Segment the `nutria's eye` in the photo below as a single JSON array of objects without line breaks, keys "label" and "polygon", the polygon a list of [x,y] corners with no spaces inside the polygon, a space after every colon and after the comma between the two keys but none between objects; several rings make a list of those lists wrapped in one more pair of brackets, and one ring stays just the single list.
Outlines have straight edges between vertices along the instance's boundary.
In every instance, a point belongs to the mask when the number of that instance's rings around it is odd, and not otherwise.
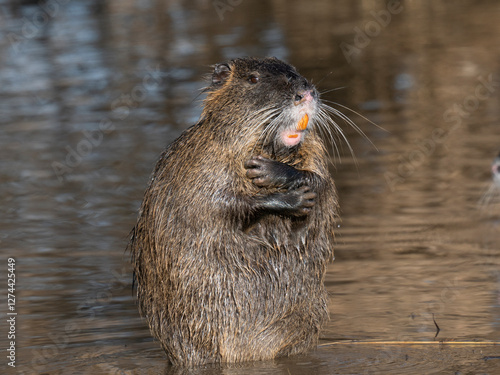
[{"label": "nutria's eye", "polygon": [[259,77],[255,75],[251,75],[248,80],[251,84],[255,84],[259,82]]}]

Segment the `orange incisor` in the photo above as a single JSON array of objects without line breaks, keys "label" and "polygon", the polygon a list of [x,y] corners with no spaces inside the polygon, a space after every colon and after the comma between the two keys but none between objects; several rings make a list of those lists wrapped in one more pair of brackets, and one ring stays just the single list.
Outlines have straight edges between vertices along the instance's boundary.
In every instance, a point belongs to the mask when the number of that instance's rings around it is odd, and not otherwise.
[{"label": "orange incisor", "polygon": [[306,129],[308,124],[308,116],[306,113],[299,122],[297,128],[298,131],[302,131]]}]

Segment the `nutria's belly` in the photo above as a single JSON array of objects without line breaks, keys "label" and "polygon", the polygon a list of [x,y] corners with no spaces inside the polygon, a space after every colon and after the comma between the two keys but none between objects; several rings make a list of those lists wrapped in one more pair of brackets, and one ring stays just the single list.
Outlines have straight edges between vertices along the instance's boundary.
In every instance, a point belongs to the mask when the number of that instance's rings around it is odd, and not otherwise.
[{"label": "nutria's belly", "polygon": [[[221,274],[216,273],[209,278],[215,281],[212,285],[205,284],[206,290],[198,289],[198,295],[213,296],[215,300],[201,299],[196,306],[194,293],[181,293],[188,297],[185,302],[172,300],[165,302],[179,305],[188,304],[193,315],[179,315],[179,321],[168,322],[172,326],[177,327],[178,332],[171,332],[168,336],[183,336],[182,346],[193,348],[191,354],[200,358],[193,358],[195,364],[210,362],[233,362],[270,359],[276,357],[305,352],[315,346],[321,326],[327,320],[326,293],[319,280],[309,271],[297,268],[299,275],[277,271],[275,265],[270,263],[268,273],[256,270],[244,271],[235,270]],[[172,345],[170,338],[163,337],[165,346],[174,359],[180,356],[175,353],[177,345]],[[200,319],[206,327],[200,330]],[[207,337],[210,337],[211,345],[206,345]],[[186,332],[199,332],[189,336]],[[253,272],[253,277],[247,277]]]},{"label": "nutria's belly", "polygon": [[158,299],[155,304],[169,306],[168,322],[157,328],[156,334],[174,363],[186,363],[184,348],[191,348],[188,363],[195,364],[214,362],[233,362],[270,359],[276,357],[305,352],[315,346],[321,326],[327,319],[327,297],[321,278],[325,261],[316,259],[298,245],[285,247],[270,244],[271,239],[256,239],[255,235],[242,234],[240,238],[232,238],[232,242],[221,241],[212,248],[195,252],[200,257],[196,263],[196,276],[191,272],[178,272],[172,277],[177,280],[175,290],[166,291],[167,300]]}]

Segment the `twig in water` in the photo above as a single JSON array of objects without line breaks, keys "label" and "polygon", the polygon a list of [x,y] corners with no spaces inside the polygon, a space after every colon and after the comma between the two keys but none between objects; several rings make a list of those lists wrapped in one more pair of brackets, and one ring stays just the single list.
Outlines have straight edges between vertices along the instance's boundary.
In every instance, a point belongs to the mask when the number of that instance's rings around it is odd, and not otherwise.
[{"label": "twig in water", "polygon": [[434,316],[434,312],[432,315],[434,324],[435,324],[437,330],[435,335],[434,338],[435,340],[438,335],[440,331],[440,329],[438,325],[435,320]]}]

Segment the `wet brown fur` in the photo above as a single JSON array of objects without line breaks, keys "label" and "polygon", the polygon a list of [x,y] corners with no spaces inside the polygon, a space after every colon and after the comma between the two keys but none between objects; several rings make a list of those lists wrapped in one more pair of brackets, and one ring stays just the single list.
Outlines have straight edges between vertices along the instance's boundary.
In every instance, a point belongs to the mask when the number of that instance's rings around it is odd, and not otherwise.
[{"label": "wet brown fur", "polygon": [[[145,194],[137,223],[132,231],[130,243],[140,311],[173,364],[189,366],[213,362],[233,362],[268,359],[305,352],[315,347],[321,327],[327,319],[327,296],[323,283],[326,265],[333,255],[334,228],[337,215],[336,193],[327,168],[327,152],[312,120],[303,144],[290,150],[280,147],[269,137],[262,137],[265,125],[255,113],[269,103],[284,107],[299,84],[292,87],[279,75],[291,74],[297,82],[303,80],[292,67],[276,59],[257,59],[245,58],[229,61],[230,75],[208,87],[203,113],[198,123],[186,131],[164,151],[155,167],[150,184]],[[315,204],[308,215],[298,217],[269,213],[256,212],[252,207],[252,197],[283,189],[258,187],[246,175],[244,164],[255,154],[289,164],[300,170],[310,172],[309,187],[316,193]],[[269,77],[270,86],[265,89],[247,83],[247,76],[254,71],[262,73],[261,78]]]}]

